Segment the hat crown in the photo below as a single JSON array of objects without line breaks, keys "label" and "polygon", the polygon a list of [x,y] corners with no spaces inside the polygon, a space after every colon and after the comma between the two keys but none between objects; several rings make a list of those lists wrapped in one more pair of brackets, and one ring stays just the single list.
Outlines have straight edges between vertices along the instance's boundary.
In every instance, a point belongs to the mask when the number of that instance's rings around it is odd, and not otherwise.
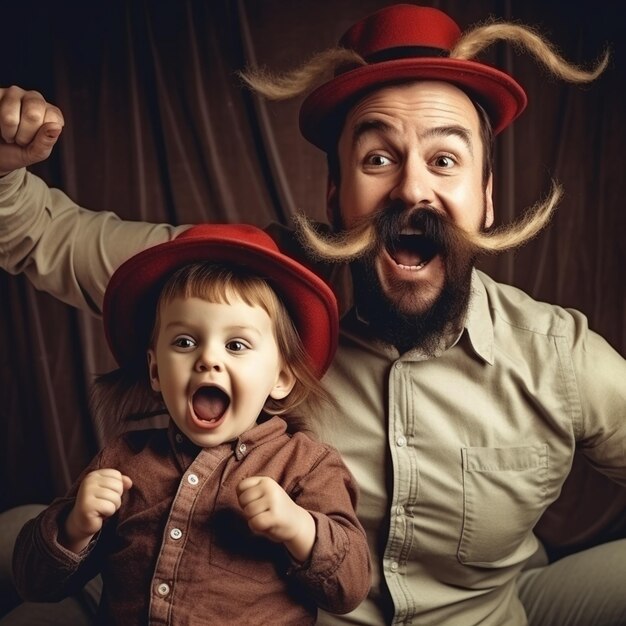
[{"label": "hat crown", "polygon": [[355,51],[366,59],[381,52],[406,47],[432,48],[447,53],[454,47],[461,35],[461,30],[454,20],[438,9],[407,4],[398,4],[381,9],[357,22],[346,31],[339,41],[341,46]]},{"label": "hat crown", "polygon": [[250,246],[254,246],[275,252],[279,252],[279,249],[273,239],[264,231],[252,225],[244,224],[223,224],[213,223],[211,224],[201,224],[193,226],[179,235],[176,240],[201,240],[206,239],[210,242],[221,240],[233,242],[244,242]]},{"label": "hat crown", "polygon": [[328,153],[335,151],[346,113],[364,95],[389,84],[423,80],[448,82],[466,92],[469,97],[484,108],[491,121],[494,134],[498,134],[520,115],[527,103],[526,93],[511,75],[478,60],[456,58],[450,54],[457,45],[463,34],[456,22],[445,13],[433,7],[424,7],[408,4],[398,4],[381,9],[358,21],[346,31],[340,40],[340,45],[357,53],[365,60],[365,64],[348,63],[336,68],[334,77],[318,87],[306,97],[300,110],[300,130],[305,138]]}]

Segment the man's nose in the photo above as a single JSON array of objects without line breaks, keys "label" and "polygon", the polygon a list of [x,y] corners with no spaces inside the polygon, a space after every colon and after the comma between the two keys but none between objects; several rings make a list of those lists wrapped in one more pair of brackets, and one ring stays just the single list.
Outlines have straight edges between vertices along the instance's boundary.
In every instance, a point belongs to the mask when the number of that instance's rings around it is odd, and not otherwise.
[{"label": "man's nose", "polygon": [[395,201],[400,201],[407,206],[421,206],[434,204],[434,193],[431,184],[431,177],[426,164],[421,162],[419,158],[409,157],[398,170],[394,185],[390,193],[390,200]]}]

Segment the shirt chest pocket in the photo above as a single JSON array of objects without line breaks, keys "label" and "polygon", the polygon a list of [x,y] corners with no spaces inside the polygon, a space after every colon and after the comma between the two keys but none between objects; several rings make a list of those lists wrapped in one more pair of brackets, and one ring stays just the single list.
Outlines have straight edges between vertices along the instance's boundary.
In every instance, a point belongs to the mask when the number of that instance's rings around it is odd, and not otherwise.
[{"label": "shirt chest pocket", "polygon": [[518,563],[531,555],[537,547],[537,542],[531,531],[547,504],[546,494],[548,477],[549,457],[547,443],[507,448],[462,448],[463,472],[463,525],[458,551],[458,558],[463,564],[487,567],[503,567]]}]

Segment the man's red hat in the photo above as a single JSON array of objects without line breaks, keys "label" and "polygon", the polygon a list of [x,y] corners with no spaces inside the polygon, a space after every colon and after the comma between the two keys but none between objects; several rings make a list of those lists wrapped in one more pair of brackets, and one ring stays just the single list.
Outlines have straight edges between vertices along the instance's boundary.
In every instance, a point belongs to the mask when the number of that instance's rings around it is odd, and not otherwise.
[{"label": "man's red hat", "polygon": [[338,72],[335,77],[312,92],[304,101],[300,111],[300,129],[305,138],[324,150],[334,149],[338,134],[348,109],[368,92],[387,84],[413,80],[441,80],[456,85],[484,107],[491,120],[494,133],[500,132],[519,116],[526,106],[527,98],[521,86],[510,75],[482,62],[449,58],[449,54],[462,35],[460,28],[449,16],[438,9],[407,4],[399,4],[384,8],[357,22],[344,33],[339,42],[340,46],[355,51],[367,61],[366,65]]},{"label": "man's red hat", "polygon": [[173,240],[147,249],[130,258],[115,271],[105,292],[103,314],[105,334],[110,348],[119,365],[133,368],[145,365],[149,338],[155,318],[155,309],[159,293],[167,280],[177,269],[192,263],[222,263],[245,267],[253,274],[265,278],[282,300],[290,314],[316,374],[321,377],[330,364],[337,347],[338,325],[338,306],[332,290],[321,278],[299,263],[281,252],[269,235],[254,226],[237,224],[204,224],[192,227]]}]

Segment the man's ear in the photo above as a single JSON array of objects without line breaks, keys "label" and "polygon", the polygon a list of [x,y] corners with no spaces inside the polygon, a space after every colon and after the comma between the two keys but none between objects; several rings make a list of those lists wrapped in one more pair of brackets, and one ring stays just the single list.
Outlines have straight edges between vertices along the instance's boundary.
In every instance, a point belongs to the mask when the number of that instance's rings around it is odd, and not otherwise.
[{"label": "man's ear", "polygon": [[493,173],[491,173],[488,180],[485,191],[485,219],[484,228],[487,229],[493,225],[494,219],[493,192]]},{"label": "man's ear", "polygon": [[339,211],[339,204],[338,197],[339,195],[337,186],[329,177],[327,181],[327,191],[326,195],[327,209],[327,219],[334,229],[338,230],[341,222]]},{"label": "man's ear", "polygon": [[272,399],[279,400],[285,398],[292,390],[296,382],[295,376],[291,370],[283,367],[277,378],[276,382],[269,395]]},{"label": "man's ear", "polygon": [[148,365],[148,369],[150,384],[153,391],[157,392],[161,391],[159,378],[158,373],[158,367],[156,359],[156,354],[153,349],[149,349],[147,353]]}]

